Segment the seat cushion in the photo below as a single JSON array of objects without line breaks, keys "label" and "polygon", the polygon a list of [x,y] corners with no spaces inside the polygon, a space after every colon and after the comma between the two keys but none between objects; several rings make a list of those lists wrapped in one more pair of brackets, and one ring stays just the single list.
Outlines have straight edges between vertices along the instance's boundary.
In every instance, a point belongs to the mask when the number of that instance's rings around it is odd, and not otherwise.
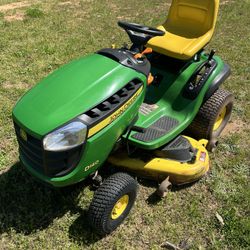
[{"label": "seat cushion", "polygon": [[148,43],[147,46],[153,49],[153,51],[172,57],[182,60],[187,60],[191,58],[198,52],[209,42],[211,38],[213,33],[210,31],[202,35],[197,34],[197,35],[192,36],[188,37],[180,36],[170,31],[165,29],[162,25],[157,28],[166,32],[165,36],[160,36],[152,38]]}]

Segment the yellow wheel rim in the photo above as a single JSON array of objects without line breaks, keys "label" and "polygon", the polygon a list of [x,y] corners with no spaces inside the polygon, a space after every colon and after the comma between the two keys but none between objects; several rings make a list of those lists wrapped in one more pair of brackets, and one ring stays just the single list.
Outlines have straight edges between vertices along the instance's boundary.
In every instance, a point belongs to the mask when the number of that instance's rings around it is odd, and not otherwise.
[{"label": "yellow wheel rim", "polygon": [[122,196],[118,201],[117,201],[112,210],[111,214],[111,218],[114,220],[119,218],[123,213],[127,207],[129,202],[129,196],[127,195]]},{"label": "yellow wheel rim", "polygon": [[225,107],[224,107],[220,114],[218,116],[215,122],[213,129],[213,131],[216,131],[221,125],[226,115],[227,108]]}]

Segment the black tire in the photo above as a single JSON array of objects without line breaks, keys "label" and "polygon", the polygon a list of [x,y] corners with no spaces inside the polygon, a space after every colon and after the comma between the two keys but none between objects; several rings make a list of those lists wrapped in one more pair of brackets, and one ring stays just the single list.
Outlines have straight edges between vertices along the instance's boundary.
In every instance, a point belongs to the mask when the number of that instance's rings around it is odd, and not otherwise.
[{"label": "black tire", "polygon": [[[221,133],[227,124],[230,119],[233,107],[233,96],[228,90],[218,89],[202,106],[199,111],[197,115],[190,126],[189,125],[188,131],[192,136],[198,139],[202,139],[215,140]],[[219,127],[215,131],[214,129],[215,123],[217,119],[222,112],[226,107],[226,112],[223,120]]]},{"label": "black tire", "polygon": [[[116,229],[125,219],[129,213],[134,204],[136,198],[138,186],[137,181],[129,175],[125,173],[116,173],[107,178],[104,182],[98,189],[95,193],[92,201],[89,208],[88,215],[88,220],[91,227],[98,233],[102,235],[106,235],[110,233]],[[128,203],[125,209],[119,217],[115,219],[112,218],[112,212],[114,207],[120,199],[125,196],[128,196]]]}]

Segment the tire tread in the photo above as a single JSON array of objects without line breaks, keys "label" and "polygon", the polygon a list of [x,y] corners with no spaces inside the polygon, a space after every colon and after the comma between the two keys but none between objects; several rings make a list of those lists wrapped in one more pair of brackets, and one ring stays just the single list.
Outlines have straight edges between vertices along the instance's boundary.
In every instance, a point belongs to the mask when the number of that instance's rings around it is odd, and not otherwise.
[{"label": "tire tread", "polygon": [[188,129],[188,132],[194,137],[198,139],[208,139],[208,140],[212,139],[212,132],[215,121],[218,115],[218,113],[225,103],[232,102],[233,98],[233,96],[229,91],[222,89],[218,89],[201,107],[198,113]]},{"label": "tire tread", "polygon": [[91,226],[99,233],[103,235],[110,233],[110,232],[105,230],[105,226],[104,225],[105,221],[103,217],[105,213],[105,211],[109,208],[113,201],[115,197],[119,196],[124,188],[124,187],[128,187],[130,185],[134,185],[134,187],[137,191],[137,183],[135,179],[129,175],[125,173],[116,173],[105,180],[101,187],[96,191],[89,209],[88,214],[88,219]]}]

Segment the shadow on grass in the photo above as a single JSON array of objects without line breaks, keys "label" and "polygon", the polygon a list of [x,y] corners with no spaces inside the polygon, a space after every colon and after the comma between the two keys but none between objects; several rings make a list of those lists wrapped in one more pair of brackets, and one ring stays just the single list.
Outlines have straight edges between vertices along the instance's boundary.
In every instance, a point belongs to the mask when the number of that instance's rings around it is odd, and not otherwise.
[{"label": "shadow on grass", "polygon": [[88,223],[86,217],[87,219],[87,210],[82,210],[81,214],[80,215],[73,223],[70,227],[69,230],[69,237],[78,244],[82,246],[88,246],[100,240],[106,236],[101,236],[93,232]]},{"label": "shadow on grass", "polygon": [[[79,216],[71,225],[68,232],[71,239],[80,245],[88,246],[102,239],[102,237],[93,232],[90,227],[87,220],[87,208],[78,207],[78,201],[79,193],[83,191],[90,183],[86,182],[74,186],[61,189],[55,189],[38,182],[24,170],[20,163],[16,163],[6,172],[0,174],[0,234],[9,232],[13,229],[18,233],[28,235],[37,230],[42,230],[47,228],[52,223],[54,219],[62,217],[69,211],[73,214],[78,214]],[[157,204],[161,199],[154,193],[148,197],[147,202],[152,205]],[[139,183],[147,187],[157,187],[157,183],[154,181],[139,179]],[[183,188],[189,187],[191,185],[186,185],[181,187],[173,187],[172,191],[176,192]]]},{"label": "shadow on grass", "polygon": [[59,218],[69,211],[73,214],[80,214],[80,216],[70,229],[70,237],[74,238],[89,244],[93,243],[91,239],[98,240],[98,237],[93,234],[86,222],[86,211],[78,206],[78,195],[85,188],[88,183],[84,184],[80,184],[66,189],[55,189],[44,185],[38,182],[24,170],[20,163],[16,163],[6,172],[0,174],[0,234],[8,232],[13,229],[17,232],[25,235],[29,235],[36,230],[45,229],[52,223],[55,218]]}]

